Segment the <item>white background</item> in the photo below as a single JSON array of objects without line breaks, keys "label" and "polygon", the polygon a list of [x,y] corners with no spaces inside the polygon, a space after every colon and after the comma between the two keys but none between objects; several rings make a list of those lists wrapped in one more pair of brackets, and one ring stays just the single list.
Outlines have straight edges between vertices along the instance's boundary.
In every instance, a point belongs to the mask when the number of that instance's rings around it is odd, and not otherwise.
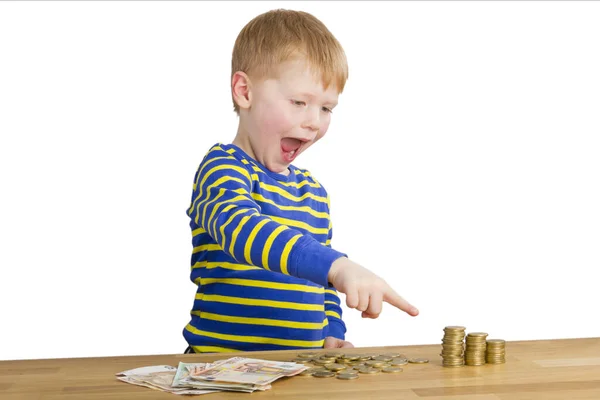
[{"label": "white background", "polygon": [[191,2],[7,2],[0,4],[0,308],[0,359],[181,353],[186,346],[181,332],[187,322],[196,287],[189,280],[191,238],[186,215],[196,168],[211,144],[232,141],[238,122],[232,110],[229,83],[232,46],[241,28],[257,14],[279,7],[309,11],[322,20],[346,48],[351,74],[326,138],[295,162],[311,170],[331,194],[335,246],[386,279],[421,311],[415,319],[387,305],[378,320],[362,320],[357,311],[344,309],[349,339],[357,346],[440,343],[445,325],[462,324],[470,331],[486,331],[491,337],[519,340],[600,336],[598,273],[600,265],[600,2],[353,2],[225,3]]}]

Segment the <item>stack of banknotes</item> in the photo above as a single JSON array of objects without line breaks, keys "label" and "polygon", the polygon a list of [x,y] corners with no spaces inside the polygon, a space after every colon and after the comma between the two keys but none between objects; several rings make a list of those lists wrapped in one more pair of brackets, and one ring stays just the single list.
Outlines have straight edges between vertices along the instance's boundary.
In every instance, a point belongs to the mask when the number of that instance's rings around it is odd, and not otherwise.
[{"label": "stack of banknotes", "polygon": [[280,378],[294,376],[309,368],[305,365],[292,362],[282,362],[236,357],[218,361],[212,363],[188,363],[180,362],[177,368],[166,365],[151,366],[138,368],[117,373],[117,379],[124,382],[176,394],[205,394],[217,391],[228,391],[251,392],[258,390],[263,391],[271,388],[271,383]]}]

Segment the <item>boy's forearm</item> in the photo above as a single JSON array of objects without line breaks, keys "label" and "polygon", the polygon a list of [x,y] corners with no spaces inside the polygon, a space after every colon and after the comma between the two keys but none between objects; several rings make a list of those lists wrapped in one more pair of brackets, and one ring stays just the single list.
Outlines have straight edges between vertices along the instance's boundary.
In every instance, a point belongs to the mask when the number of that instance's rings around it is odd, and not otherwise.
[{"label": "boy's forearm", "polygon": [[328,277],[330,269],[333,263],[338,259],[347,255],[329,247],[323,245],[309,236],[303,236],[301,246],[297,247],[293,256],[291,265],[293,270],[292,274],[297,277],[309,280],[319,284],[325,287],[330,287]]}]

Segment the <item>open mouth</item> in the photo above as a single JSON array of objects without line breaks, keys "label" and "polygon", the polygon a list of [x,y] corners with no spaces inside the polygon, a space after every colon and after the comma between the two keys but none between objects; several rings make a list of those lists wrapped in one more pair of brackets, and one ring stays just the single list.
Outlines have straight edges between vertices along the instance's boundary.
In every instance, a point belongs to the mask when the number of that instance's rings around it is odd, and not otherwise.
[{"label": "open mouth", "polygon": [[301,140],[293,138],[285,138],[281,140],[281,148],[283,157],[286,162],[290,163],[294,160],[298,153],[303,143]]}]

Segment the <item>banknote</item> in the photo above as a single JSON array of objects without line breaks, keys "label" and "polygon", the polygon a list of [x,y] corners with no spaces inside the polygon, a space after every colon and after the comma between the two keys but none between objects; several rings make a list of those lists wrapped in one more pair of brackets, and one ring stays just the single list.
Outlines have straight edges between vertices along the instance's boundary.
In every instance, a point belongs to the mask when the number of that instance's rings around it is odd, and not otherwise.
[{"label": "banknote", "polygon": [[213,393],[215,390],[193,388],[185,387],[179,388],[171,386],[177,371],[175,367],[164,365],[158,365],[156,366],[151,366],[138,368],[117,373],[117,379],[124,382],[157,390],[169,392],[176,394],[204,394]]},{"label": "banknote", "polygon": [[294,376],[307,369],[305,365],[292,362],[284,362],[263,360],[237,357],[233,357],[221,363],[207,367],[189,374],[188,379],[196,381],[212,381],[222,383],[227,382],[241,384],[248,384],[261,386],[269,384],[278,379],[284,377]]}]

